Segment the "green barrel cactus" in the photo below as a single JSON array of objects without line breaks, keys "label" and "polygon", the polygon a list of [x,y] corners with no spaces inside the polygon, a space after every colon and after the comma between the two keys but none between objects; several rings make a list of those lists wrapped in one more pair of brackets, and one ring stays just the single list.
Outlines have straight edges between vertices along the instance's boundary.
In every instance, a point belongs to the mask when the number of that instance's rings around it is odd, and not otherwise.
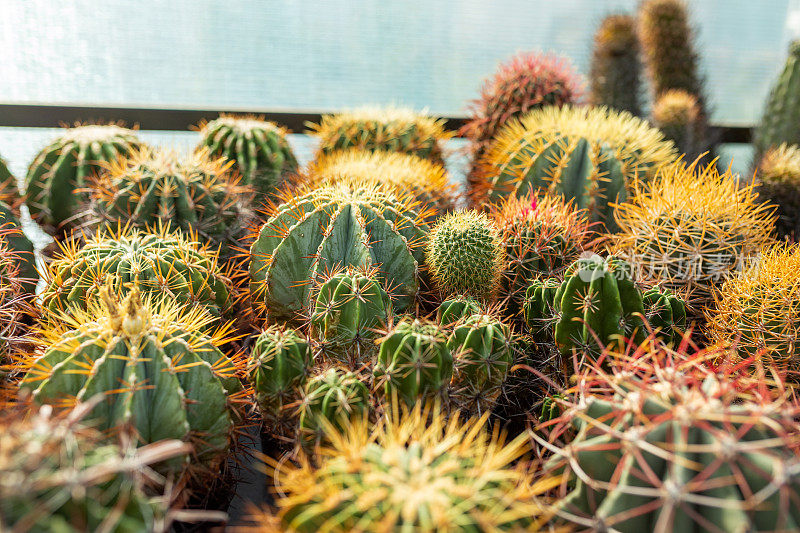
[{"label": "green barrel cactus", "polygon": [[288,174],[297,172],[298,162],[286,138],[287,131],[276,124],[257,116],[241,116],[223,115],[218,118],[202,125],[200,129],[201,140],[197,149],[207,148],[212,157],[222,157],[234,163],[236,169],[242,177],[241,184],[252,186],[261,202],[265,200],[265,196],[273,194]]},{"label": "green barrel cactus", "polygon": [[439,325],[443,327],[453,327],[458,323],[472,316],[483,312],[480,304],[474,299],[470,297],[461,295],[455,295],[441,303],[437,310],[436,320]]},{"label": "green barrel cactus", "polygon": [[107,286],[101,292],[102,305],[92,304],[85,310],[75,310],[66,323],[43,328],[39,352],[23,362],[26,372],[20,387],[31,391],[33,400],[40,404],[63,406],[102,394],[103,400],[93,408],[87,419],[98,429],[106,431],[129,427],[134,430],[139,444],[153,443],[163,439],[177,439],[191,442],[199,464],[213,466],[227,452],[236,417],[232,400],[243,390],[237,376],[240,372],[239,364],[220,351],[219,347],[225,340],[224,329],[206,336],[211,317],[201,309],[187,310],[165,300],[142,299],[135,287],[120,303]]},{"label": "green barrel cactus", "polygon": [[461,408],[468,412],[483,413],[492,409],[496,402],[514,359],[512,353],[510,328],[492,316],[481,314],[471,316],[455,327],[447,342],[447,346],[454,360],[454,375],[450,396]]},{"label": "green barrel cactus", "polygon": [[402,321],[382,340],[374,373],[377,386],[382,389],[389,401],[399,400],[409,406],[421,399],[434,396],[444,392],[451,379],[453,371],[453,357],[447,345],[447,339],[443,332],[434,324],[418,320],[407,319]]},{"label": "green barrel cactus", "polygon": [[369,390],[358,374],[335,368],[330,368],[309,380],[305,389],[299,417],[299,437],[302,444],[310,445],[320,441],[331,430],[342,431],[349,421],[365,417],[369,414],[370,404]]},{"label": "green barrel cactus", "polygon": [[677,346],[681,341],[686,328],[687,315],[685,302],[666,288],[654,287],[643,292],[642,299],[645,314],[644,315],[650,328],[664,340]]},{"label": "green barrel cactus", "polygon": [[320,353],[325,357],[344,364],[355,370],[365,363],[370,362],[377,349],[375,341],[380,335],[380,331],[387,327],[391,314],[391,300],[379,281],[377,268],[356,270],[351,267],[324,278],[316,292],[315,302],[310,320],[312,334],[320,343]]},{"label": "green barrel cactus", "polygon": [[91,178],[107,169],[110,163],[144,146],[134,131],[115,125],[86,125],[67,129],[64,133],[41,151],[30,165],[26,178],[26,201],[33,219],[43,225],[55,228],[65,228],[75,224],[81,205],[89,199],[86,193],[80,191],[88,186]]},{"label": "green barrel cactus", "polygon": [[761,123],[757,128],[754,134],[754,141],[755,153],[754,162],[758,163],[762,154],[771,148],[775,148],[783,144],[800,144],[800,40],[791,43],[786,62],[783,70],[774,84],[768,97]]},{"label": "green barrel cactus", "polygon": [[536,279],[532,281],[526,292],[523,310],[525,323],[537,339],[552,339],[554,325],[558,320],[559,310],[556,305],[556,295],[562,283],[553,277],[543,279]]},{"label": "green barrel cactus", "polygon": [[251,297],[258,316],[280,321],[300,321],[312,304],[313,283],[326,273],[349,266],[358,267],[377,266],[380,280],[391,296],[393,309],[401,313],[415,300],[418,289],[418,271],[424,260],[423,248],[428,232],[427,220],[415,211],[415,202],[411,196],[396,194],[378,185],[362,185],[352,182],[340,182],[334,185],[318,188],[309,187],[281,194],[281,202],[268,212],[269,220],[261,229],[251,248]]}]

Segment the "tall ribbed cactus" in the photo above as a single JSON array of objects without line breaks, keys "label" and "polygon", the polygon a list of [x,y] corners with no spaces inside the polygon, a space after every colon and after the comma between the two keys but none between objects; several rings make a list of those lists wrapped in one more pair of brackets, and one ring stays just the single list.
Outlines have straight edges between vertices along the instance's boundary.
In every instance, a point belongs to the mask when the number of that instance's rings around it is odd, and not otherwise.
[{"label": "tall ribbed cactus", "polygon": [[622,14],[614,14],[604,18],[594,36],[594,44],[590,67],[590,104],[597,106],[605,106],[620,111],[626,111],[636,116],[641,116],[643,91],[641,76],[640,46],[634,17]]},{"label": "tall ribbed cactus", "polygon": [[788,145],[784,144],[766,151],[759,164],[755,175],[759,197],[763,201],[768,201],[777,207],[776,213],[777,217],[775,224],[778,237],[787,237],[793,240],[800,241],[800,148],[796,145]]},{"label": "tall ribbed cactus", "polygon": [[766,104],[761,123],[756,130],[754,136],[755,157],[754,163],[758,162],[763,153],[782,144],[800,144],[800,41],[793,41],[790,46],[785,66],[772,88]]},{"label": "tall ribbed cactus", "polygon": [[368,390],[358,374],[334,368],[330,368],[309,380],[306,386],[300,408],[298,436],[307,447],[323,440],[328,432],[337,430],[341,431],[353,420],[357,420],[368,416],[370,407]]}]

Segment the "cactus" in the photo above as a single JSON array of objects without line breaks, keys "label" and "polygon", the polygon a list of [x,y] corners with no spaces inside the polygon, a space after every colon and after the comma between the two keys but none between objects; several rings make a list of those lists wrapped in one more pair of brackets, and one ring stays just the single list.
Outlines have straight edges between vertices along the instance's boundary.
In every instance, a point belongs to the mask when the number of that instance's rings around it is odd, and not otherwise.
[{"label": "cactus", "polygon": [[697,98],[691,94],[679,89],[671,89],[661,94],[655,102],[652,111],[652,118],[654,125],[660,129],[666,137],[674,142],[679,152],[686,155],[686,159],[693,160],[700,156],[702,152],[702,147],[698,145],[698,119],[700,115],[700,110]]},{"label": "cactus", "polygon": [[320,442],[331,429],[342,430],[350,420],[366,417],[369,412],[369,391],[357,374],[334,368],[330,368],[308,381],[300,409],[299,422],[299,436],[302,443],[307,446]]},{"label": "cactus", "polygon": [[505,261],[505,253],[500,233],[487,215],[474,211],[459,211],[442,217],[431,232],[426,254],[427,265],[436,286],[442,295],[463,294],[487,301],[493,300],[499,287]]},{"label": "cactus", "polygon": [[319,139],[318,155],[327,154],[337,151],[353,148],[370,151],[378,150],[415,155],[443,165],[442,144],[452,136],[444,129],[445,121],[406,108],[388,107],[365,107],[336,114],[323,115],[319,124],[307,123],[311,134]]},{"label": "cactus", "polygon": [[261,229],[251,249],[251,295],[256,311],[261,318],[283,321],[297,321],[310,306],[313,283],[320,275],[338,268],[376,266],[380,269],[380,281],[391,297],[394,310],[402,313],[413,301],[418,289],[418,269],[424,258],[423,246],[429,229],[424,216],[414,211],[414,201],[406,195],[397,195],[384,187],[346,181],[320,188],[301,187],[296,191],[283,191],[277,204],[266,213],[270,219]]},{"label": "cactus", "polygon": [[457,185],[453,183],[443,165],[412,155],[404,153],[350,149],[332,153],[328,155],[322,154],[314,161],[310,163],[303,175],[305,183],[317,185],[330,184],[343,179],[354,180],[359,183],[376,183],[383,184],[402,194],[411,194],[420,204],[419,210],[432,209],[441,214],[451,210],[456,202]]},{"label": "cactus", "polygon": [[0,240],[14,256],[14,260],[24,291],[30,294],[34,294],[39,277],[34,254],[34,247],[32,243],[22,231],[22,225],[17,207],[18,202],[6,202],[11,199],[0,193]]},{"label": "cactus", "polygon": [[754,358],[772,366],[792,371],[791,379],[797,380],[795,373],[800,369],[800,248],[796,245],[783,244],[767,248],[739,274],[727,280],[714,294],[715,304],[706,311],[710,339],[716,343],[734,343],[739,359]]},{"label": "cactus", "polygon": [[533,192],[546,192],[573,200],[577,209],[586,209],[590,222],[604,222],[609,230],[614,230],[613,203],[625,201],[636,180],[649,180],[661,165],[672,162],[676,156],[674,147],[660,132],[629,113],[589,107],[580,108],[567,106],[560,109],[551,107],[531,112],[519,121],[514,121],[501,131],[479,166],[478,178],[470,191],[474,205],[481,206],[489,202],[496,202],[509,195],[526,196]]},{"label": "cactus", "polygon": [[696,316],[702,307],[710,303],[713,288],[743,266],[744,260],[771,241],[774,217],[770,215],[767,204],[760,204],[754,185],[740,185],[730,170],[720,174],[713,163],[701,168],[696,161],[690,165],[678,164],[664,169],[649,189],[642,188],[630,201],[617,208],[617,222],[621,229],[616,238],[615,249],[638,267],[642,277],[685,296],[689,314]]},{"label": "cactus", "polygon": [[454,376],[450,396],[460,408],[466,411],[481,414],[492,409],[496,402],[513,362],[510,328],[492,316],[479,314],[471,316],[455,327],[447,342],[447,346],[453,356]]},{"label": "cactus", "polygon": [[325,357],[349,366],[352,370],[356,370],[362,365],[371,361],[377,350],[375,341],[379,336],[379,328],[385,328],[390,321],[391,313],[391,304],[389,296],[380,284],[377,268],[357,269],[350,267],[324,277],[315,293],[315,301],[310,319],[312,333],[320,343],[320,353]]},{"label": "cactus", "polygon": [[293,426],[291,408],[301,397],[300,393],[313,363],[313,355],[309,341],[295,330],[270,327],[259,334],[254,343],[248,366],[248,377],[253,386],[256,400],[272,432],[279,435],[286,435]]},{"label": "cactus", "polygon": [[440,531],[537,531],[549,514],[538,499],[551,481],[532,482],[533,467],[524,459],[529,447],[522,435],[509,443],[498,433],[485,431],[486,417],[474,418],[454,425],[441,411],[418,408],[404,415],[390,414],[373,427],[361,420],[330,437],[332,445],[317,448],[313,456],[302,455],[297,463],[290,461],[269,461],[278,484],[277,513],[265,509],[249,517],[254,530],[298,533],[364,531],[392,531],[432,533]]},{"label": "cactus", "polygon": [[776,230],[779,237],[788,237],[789,239],[800,240],[800,147],[793,145],[782,145],[776,148],[772,148],[767,151],[761,160],[756,173],[757,190],[760,198],[777,206]]},{"label": "cactus", "polygon": [[434,324],[419,320],[405,319],[399,323],[382,339],[374,372],[377,389],[382,388],[387,400],[391,402],[398,400],[410,406],[419,400],[443,393],[451,379],[453,371],[453,357],[447,345],[447,339],[443,332]]},{"label": "cactus", "polygon": [[218,118],[200,125],[200,142],[197,150],[207,149],[210,156],[214,158],[221,157],[235,163],[235,168],[242,177],[241,184],[252,186],[259,198],[273,194],[282,183],[285,177],[297,170],[298,164],[294,154],[286,139],[287,130],[258,116],[244,116],[222,115]]},{"label": "cactus", "polygon": [[18,352],[25,348],[26,326],[26,320],[32,312],[31,302],[33,295],[27,279],[22,277],[19,268],[19,254],[9,246],[9,235],[20,230],[0,226],[0,412],[2,412],[5,401],[14,396],[13,385],[6,379],[17,371],[11,363]]},{"label": "cactus", "polygon": [[482,314],[482,309],[480,304],[474,299],[470,297],[461,295],[455,295],[441,303],[437,310],[436,320],[439,325],[445,328],[450,328],[463,321],[473,315]]},{"label": "cactus", "polygon": [[79,207],[89,198],[81,190],[88,186],[88,178],[107,169],[109,164],[143,146],[134,131],[115,125],[85,125],[68,129],[39,153],[29,167],[26,178],[26,201],[33,219],[43,225],[63,229],[75,224]]},{"label": "cactus", "polygon": [[193,231],[217,245],[228,242],[236,237],[247,217],[245,205],[249,200],[248,188],[238,186],[238,178],[229,174],[231,163],[221,159],[210,159],[207,150],[202,149],[186,157],[181,157],[175,151],[143,149],[111,165],[110,171],[100,177],[92,194],[96,224],[102,227],[117,227],[122,224],[134,227],[152,229],[164,223],[185,231]]},{"label": "cactus", "polygon": [[215,330],[210,336],[202,332],[209,330],[211,317],[201,308],[187,310],[165,299],[158,301],[148,298],[143,301],[135,286],[120,303],[107,286],[100,293],[101,303],[89,304],[85,310],[76,310],[60,324],[42,326],[38,336],[39,353],[21,358],[19,365],[27,371],[20,387],[31,391],[36,403],[66,407],[100,394],[105,398],[93,408],[88,418],[100,430],[113,430],[125,427],[134,428],[139,445],[166,439],[191,441],[198,464],[215,466],[227,452],[235,418],[234,404],[243,391],[237,377],[243,370],[239,362],[222,353],[219,348],[226,340],[226,328]]},{"label": "cactus", "polygon": [[552,340],[553,329],[559,317],[560,310],[556,305],[556,294],[562,283],[554,278],[534,279],[526,290],[525,301],[523,309],[525,323],[536,338],[540,340]]},{"label": "cactus", "polygon": [[150,464],[187,453],[190,448],[187,444],[174,441],[163,441],[135,450],[105,442],[100,432],[80,425],[80,418],[86,411],[84,404],[65,417],[54,417],[49,406],[37,410],[27,418],[16,412],[5,412],[0,420],[0,531],[80,533],[90,531],[112,531],[120,533],[134,533],[142,531],[167,531],[167,510],[163,493],[158,499],[147,496],[145,490],[152,490],[154,476],[146,473]]},{"label": "cactus", "polygon": [[44,274],[46,286],[41,296],[43,308],[52,315],[86,307],[89,302],[96,299],[100,288],[110,283],[116,293],[121,295],[129,290],[129,284],[138,288],[143,294],[162,295],[182,304],[203,307],[215,318],[232,318],[234,304],[233,287],[228,276],[218,265],[217,255],[200,244],[194,235],[185,238],[180,232],[172,233],[162,228],[155,233],[143,233],[137,230],[128,230],[99,233],[81,246],[69,242],[61,245],[61,253],[48,266]]},{"label": "cactus", "polygon": [[640,45],[634,17],[622,14],[613,14],[603,19],[594,37],[594,44],[590,67],[590,89],[589,101],[591,105],[608,107],[615,110],[628,112],[635,116],[642,116],[642,99],[643,91],[641,77]]},{"label": "cactus", "polygon": [[[564,402],[564,414],[552,424],[548,440],[531,433],[534,439],[554,454],[544,469],[546,475],[558,475],[562,480],[561,494],[568,494],[556,504],[556,514],[569,526],[583,530],[628,532],[657,531],[795,531],[800,525],[800,513],[794,503],[800,499],[800,461],[796,453],[799,409],[783,392],[778,392],[737,373],[731,364],[709,369],[707,353],[687,354],[656,348],[623,358],[610,369],[596,364],[586,369]],[[577,429],[577,435],[562,447],[560,434]]]},{"label": "cactus", "polygon": [[679,345],[683,338],[686,327],[686,306],[684,300],[678,297],[668,290],[658,287],[654,287],[642,292],[642,297],[644,312],[644,316],[650,329],[654,332],[663,340],[675,346]]},{"label": "cactus", "polygon": [[761,154],[772,148],[777,147],[782,144],[800,144],[800,74],[800,41],[794,41],[790,45],[785,66],[772,88],[768,97],[761,123],[754,132],[755,162],[759,161]]}]

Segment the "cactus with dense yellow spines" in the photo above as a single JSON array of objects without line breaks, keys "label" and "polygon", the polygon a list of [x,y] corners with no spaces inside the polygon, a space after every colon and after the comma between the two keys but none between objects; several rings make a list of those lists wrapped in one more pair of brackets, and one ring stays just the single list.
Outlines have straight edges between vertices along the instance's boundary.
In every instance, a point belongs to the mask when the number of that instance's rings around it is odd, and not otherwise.
[{"label": "cactus with dense yellow spines", "polygon": [[792,379],[797,379],[794,373],[800,370],[800,246],[784,244],[766,248],[742,272],[726,281],[719,290],[714,292],[715,304],[706,311],[710,340],[718,343],[733,344],[737,353],[743,359],[754,357],[768,364],[793,371]]},{"label": "cactus with dense yellow spines", "polygon": [[795,240],[800,240],[800,148],[796,145],[784,145],[767,150],[759,163],[756,173],[757,190],[761,199],[777,206],[776,230],[779,237],[788,237]]},{"label": "cactus with dense yellow spines", "polygon": [[451,210],[454,206],[457,189],[456,184],[452,183],[446,170],[441,164],[409,154],[391,152],[351,149],[328,154],[321,154],[316,160],[311,162],[303,174],[304,182],[318,185],[334,183],[342,179],[352,179],[362,183],[376,183],[383,184],[402,193],[410,193],[420,202],[421,208],[432,208],[441,213]]},{"label": "cactus with dense yellow spines", "polygon": [[328,444],[315,448],[313,454],[302,454],[297,462],[267,460],[276,480],[277,513],[263,508],[247,519],[254,531],[287,531],[293,533],[403,531],[429,533],[445,531],[536,531],[548,520],[550,513],[540,497],[555,481],[547,479],[534,480],[534,468],[525,458],[529,448],[524,435],[508,442],[502,434],[486,431],[487,416],[462,421],[456,417],[448,418],[438,409],[416,407],[408,413],[390,412],[373,426],[364,420],[356,420],[339,430],[329,427],[327,435]]},{"label": "cactus with dense yellow spines", "polygon": [[774,216],[770,214],[771,208],[760,199],[753,185],[740,184],[730,170],[720,173],[714,164],[701,167],[695,162],[689,165],[681,163],[665,168],[649,187],[639,187],[635,196],[617,208],[617,222],[621,230],[616,236],[615,248],[637,267],[639,275],[687,298],[687,310],[696,315],[712,300],[712,289],[744,266],[744,261],[772,241]]},{"label": "cactus with dense yellow spines", "polygon": [[586,209],[591,222],[603,222],[613,230],[613,203],[625,201],[636,181],[648,181],[660,166],[674,161],[676,157],[675,147],[656,128],[626,112],[619,112],[600,107],[566,107],[549,107],[533,111],[503,128],[481,161],[470,193],[474,204],[480,207],[512,195],[527,196],[531,193],[547,193],[573,200],[577,209]]},{"label": "cactus with dense yellow spines", "polygon": [[334,114],[323,115],[319,124],[307,123],[310,133],[319,139],[318,155],[354,148],[370,151],[378,150],[416,155],[443,164],[443,142],[453,136],[444,129],[445,121],[408,108],[390,107],[365,107]]}]

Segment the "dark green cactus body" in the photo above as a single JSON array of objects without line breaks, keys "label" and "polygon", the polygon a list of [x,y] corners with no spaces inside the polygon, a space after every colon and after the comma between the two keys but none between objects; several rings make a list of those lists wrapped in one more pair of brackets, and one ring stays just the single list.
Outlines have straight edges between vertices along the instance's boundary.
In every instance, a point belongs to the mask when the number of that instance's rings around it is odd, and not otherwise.
[{"label": "dark green cactus body", "polygon": [[366,385],[357,374],[335,368],[331,368],[311,379],[307,384],[300,413],[299,428],[299,436],[304,444],[312,444],[323,438],[326,431],[330,429],[342,431],[349,420],[353,420],[368,415],[369,411],[369,392]]},{"label": "dark green cactus body", "polygon": [[381,344],[374,372],[377,382],[382,384],[387,399],[392,400],[396,399],[411,406],[419,400],[441,393],[449,383],[453,372],[453,357],[447,345],[447,339],[436,325],[416,320],[404,320],[397,325],[391,333],[384,338]]},{"label": "dark green cactus body", "polygon": [[534,279],[526,291],[525,302],[523,308],[525,322],[535,336],[540,339],[551,339],[554,325],[558,318],[559,311],[555,304],[555,298],[561,283],[556,278]]},{"label": "dark green cactus body", "polygon": [[547,397],[543,400],[539,420],[541,424],[558,418],[563,413],[563,407],[558,400],[562,400],[566,397],[561,393],[557,393]]},{"label": "dark green cactus body", "polygon": [[646,319],[651,329],[668,342],[678,345],[682,339],[686,326],[686,309],[684,301],[665,288],[655,287],[643,292],[642,299]]},{"label": "dark green cactus body", "polygon": [[39,274],[36,267],[33,244],[22,231],[22,225],[15,211],[6,203],[0,200],[0,230],[7,229],[7,231],[2,231],[2,239],[7,243],[8,249],[16,255],[15,262],[25,291],[32,294],[35,290],[39,278]]},{"label": "dark green cactus body", "polygon": [[468,296],[456,295],[442,302],[437,311],[437,321],[440,326],[447,327],[452,327],[473,315],[483,313],[479,303]]},{"label": "dark green cactus body", "polygon": [[391,303],[389,297],[376,276],[377,272],[359,271],[349,269],[334,274],[324,280],[319,288],[310,321],[313,335],[321,342],[321,353],[325,356],[346,364],[355,370],[362,364],[369,361],[377,350],[375,341],[379,336],[379,331],[387,326],[391,312]]},{"label": "dark green cactus body", "polygon": [[103,126],[88,125],[69,129],[39,153],[29,167],[26,178],[26,201],[32,217],[41,224],[56,227],[70,224],[80,205],[88,199],[86,193],[76,191],[89,185],[88,180],[107,168],[108,164],[128,155],[143,145],[133,131],[113,125]]},{"label": "dark green cactus body", "polygon": [[447,342],[447,346],[454,359],[454,375],[451,397],[466,410],[481,413],[492,408],[496,402],[513,361],[510,329],[503,323],[488,315],[473,315],[455,327]]},{"label": "dark green cactus body", "polygon": [[800,144],[800,41],[794,41],[790,46],[787,60],[782,72],[771,90],[760,126],[756,130],[754,138],[755,153],[754,162],[759,162],[761,154],[782,144]]}]

